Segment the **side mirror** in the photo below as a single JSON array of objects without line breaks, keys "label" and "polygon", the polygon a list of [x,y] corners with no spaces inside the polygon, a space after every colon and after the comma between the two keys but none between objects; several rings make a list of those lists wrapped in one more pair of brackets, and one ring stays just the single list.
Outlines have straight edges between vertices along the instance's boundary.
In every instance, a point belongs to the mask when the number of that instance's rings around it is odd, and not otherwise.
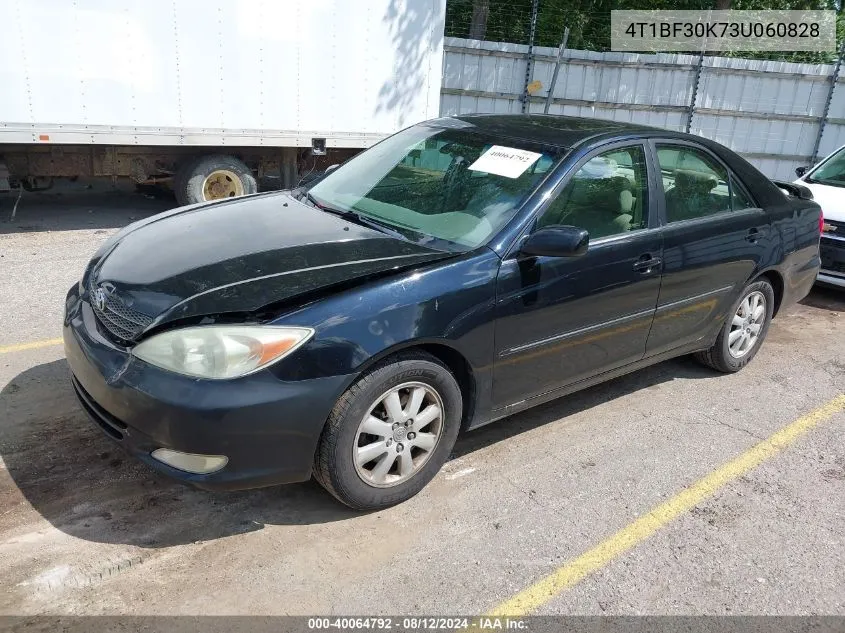
[{"label": "side mirror", "polygon": [[589,241],[589,235],[586,230],[572,226],[557,225],[545,227],[531,234],[519,250],[523,255],[534,256],[567,257],[575,257],[583,255],[587,252]]},{"label": "side mirror", "polygon": [[803,166],[795,168],[795,172],[796,174],[799,178],[803,176],[807,173],[809,167]]}]

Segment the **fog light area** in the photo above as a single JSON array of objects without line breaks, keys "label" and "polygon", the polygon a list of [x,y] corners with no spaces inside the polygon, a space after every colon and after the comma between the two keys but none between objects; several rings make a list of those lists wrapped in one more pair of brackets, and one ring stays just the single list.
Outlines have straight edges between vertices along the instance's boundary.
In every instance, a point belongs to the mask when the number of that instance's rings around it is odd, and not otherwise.
[{"label": "fog light area", "polygon": [[177,469],[191,473],[198,474],[207,474],[215,472],[221,469],[227,464],[228,460],[227,456],[213,455],[207,455],[186,453],[165,448],[160,448],[151,453],[152,457],[161,462]]}]

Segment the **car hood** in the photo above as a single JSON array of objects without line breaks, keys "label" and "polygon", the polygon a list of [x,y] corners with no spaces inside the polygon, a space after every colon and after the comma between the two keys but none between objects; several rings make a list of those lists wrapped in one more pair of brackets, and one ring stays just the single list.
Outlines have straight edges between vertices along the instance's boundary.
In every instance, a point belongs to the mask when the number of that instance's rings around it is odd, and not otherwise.
[{"label": "car hood", "polygon": [[842,222],[845,222],[845,188],[815,183],[810,183],[801,179],[794,182],[810,189],[813,195],[814,201],[820,205],[825,218]]},{"label": "car hood", "polygon": [[104,288],[110,302],[151,318],[145,329],[173,320],[230,312],[252,312],[270,304],[333,285],[448,257],[450,253],[430,249],[359,225],[307,205],[284,192],[258,195],[229,201],[185,207],[158,215],[127,227],[96,256],[86,281],[87,289]]}]

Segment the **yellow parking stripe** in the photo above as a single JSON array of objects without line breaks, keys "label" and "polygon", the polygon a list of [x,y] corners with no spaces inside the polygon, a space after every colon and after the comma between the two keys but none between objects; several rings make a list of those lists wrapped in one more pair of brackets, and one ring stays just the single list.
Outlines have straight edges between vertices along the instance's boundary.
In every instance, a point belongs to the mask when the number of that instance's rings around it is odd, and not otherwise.
[{"label": "yellow parking stripe", "polygon": [[840,412],[845,411],[845,394],[841,394],[822,406],[796,420],[734,459],[709,474],[586,552],[494,608],[490,616],[523,616],[534,611],[588,575],[600,569],[617,557],[644,541],[665,525],[714,494],[727,484],[740,477],[789,446],[813,428]]},{"label": "yellow parking stripe", "polygon": [[4,346],[0,346],[0,354],[29,350],[58,345],[63,342],[63,338],[55,338],[27,343]]}]

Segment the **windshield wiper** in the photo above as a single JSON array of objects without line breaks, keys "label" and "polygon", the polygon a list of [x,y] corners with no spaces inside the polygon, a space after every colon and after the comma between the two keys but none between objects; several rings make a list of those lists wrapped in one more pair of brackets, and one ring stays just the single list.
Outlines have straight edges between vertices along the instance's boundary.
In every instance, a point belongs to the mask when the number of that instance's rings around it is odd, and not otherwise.
[{"label": "windshield wiper", "polygon": [[330,206],[318,201],[310,192],[305,192],[304,196],[309,203],[314,207],[365,227],[370,228],[403,240],[408,241],[407,236],[394,229],[387,224],[363,215],[350,209],[342,209]]}]

